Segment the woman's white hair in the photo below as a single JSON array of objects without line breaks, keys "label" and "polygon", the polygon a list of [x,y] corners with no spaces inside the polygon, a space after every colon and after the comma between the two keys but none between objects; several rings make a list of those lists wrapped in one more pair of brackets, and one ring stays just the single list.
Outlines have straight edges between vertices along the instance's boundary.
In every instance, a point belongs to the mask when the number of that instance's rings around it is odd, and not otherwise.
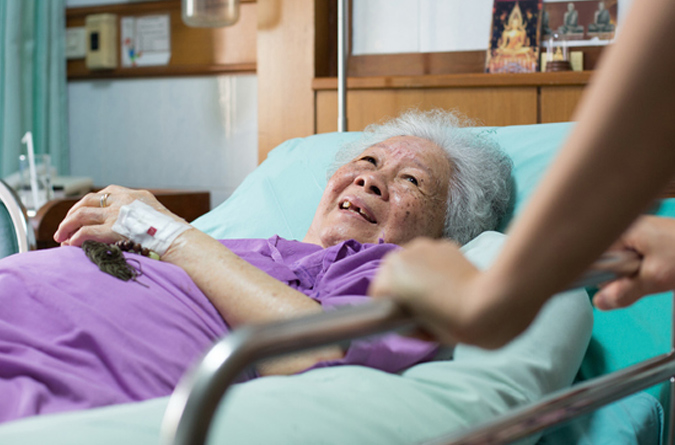
[{"label": "woman's white hair", "polygon": [[396,136],[413,136],[429,140],[446,152],[453,169],[450,180],[444,231],[444,236],[463,245],[482,232],[499,228],[500,224],[511,209],[513,199],[514,185],[511,175],[512,161],[489,136],[487,131],[479,131],[466,128],[474,123],[456,113],[439,109],[428,111],[410,110],[398,117],[379,124],[370,125],[362,132],[362,137],[340,149],[329,172],[329,178],[341,166],[352,160],[368,147]]}]

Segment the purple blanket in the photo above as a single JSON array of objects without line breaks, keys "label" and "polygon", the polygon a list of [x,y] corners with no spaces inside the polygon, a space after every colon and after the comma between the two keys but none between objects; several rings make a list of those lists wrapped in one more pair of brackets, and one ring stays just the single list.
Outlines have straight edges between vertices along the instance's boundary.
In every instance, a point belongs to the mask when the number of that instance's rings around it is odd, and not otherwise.
[{"label": "purple blanket", "polygon": [[[138,282],[124,282],[101,272],[90,262],[79,248],[64,247],[11,256],[0,261],[0,422],[31,415],[86,408],[141,400],[170,394],[187,367],[202,356],[214,341],[228,332],[227,326],[213,306],[182,269],[166,263],[131,254],[126,258],[137,262],[143,273]],[[274,237],[268,240],[234,240],[222,242],[249,262],[328,307],[357,303],[365,299],[364,294],[381,257],[396,246],[388,245],[364,245],[351,241],[327,249]],[[348,364],[365,365],[393,372],[430,358],[435,351],[435,344],[390,335],[378,339],[353,342],[343,359],[318,364],[314,367]]]}]

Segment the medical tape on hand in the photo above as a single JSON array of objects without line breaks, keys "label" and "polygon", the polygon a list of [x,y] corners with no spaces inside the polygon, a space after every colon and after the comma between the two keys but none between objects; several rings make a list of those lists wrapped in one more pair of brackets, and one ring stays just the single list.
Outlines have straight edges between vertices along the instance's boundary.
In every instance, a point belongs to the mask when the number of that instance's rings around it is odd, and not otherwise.
[{"label": "medical tape on hand", "polygon": [[155,252],[161,256],[164,254],[171,244],[179,235],[192,227],[188,224],[179,222],[172,218],[156,210],[150,206],[138,200],[134,200],[131,204],[121,206],[119,215],[112,228],[113,231]]}]

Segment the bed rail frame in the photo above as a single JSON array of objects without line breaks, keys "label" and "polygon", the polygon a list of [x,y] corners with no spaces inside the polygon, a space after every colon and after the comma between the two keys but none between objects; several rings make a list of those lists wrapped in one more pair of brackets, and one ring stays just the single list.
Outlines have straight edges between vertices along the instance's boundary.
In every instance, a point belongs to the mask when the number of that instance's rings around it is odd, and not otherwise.
[{"label": "bed rail frame", "polygon": [[0,180],[0,202],[5,205],[14,229],[14,233],[19,253],[25,252],[29,250],[34,250],[36,245],[34,232],[25,209],[16,193],[4,181]]},{"label": "bed rail frame", "polygon": [[[162,425],[162,439],[165,444],[182,445],[204,443],[214,412],[225,393],[241,372],[261,359],[329,344],[341,343],[357,338],[395,330],[399,332],[415,328],[416,322],[405,310],[389,299],[358,306],[271,324],[245,327],[237,330],[214,345],[199,364],[182,379],[170,399]],[[438,438],[430,444],[464,444],[509,443],[591,411],[625,396],[671,378],[671,396],[673,392],[672,378],[675,374],[675,348],[669,352],[616,372],[590,380],[554,394],[537,403],[517,409],[496,419],[455,434]],[[578,280],[571,285],[569,289],[595,285],[616,277],[630,275],[639,269],[640,259],[633,252],[617,252],[603,256]],[[667,443],[672,443],[674,410],[671,406]]]}]

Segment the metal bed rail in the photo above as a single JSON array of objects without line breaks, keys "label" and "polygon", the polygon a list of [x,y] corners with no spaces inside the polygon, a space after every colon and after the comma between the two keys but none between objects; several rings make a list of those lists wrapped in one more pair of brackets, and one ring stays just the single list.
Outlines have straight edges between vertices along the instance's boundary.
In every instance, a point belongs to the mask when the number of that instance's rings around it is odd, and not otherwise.
[{"label": "metal bed rail", "polygon": [[[417,322],[404,310],[391,300],[378,300],[361,305],[315,315],[263,325],[243,327],[214,345],[198,365],[180,381],[169,401],[162,425],[162,439],[165,444],[181,445],[205,443],[208,430],[217,406],[227,390],[241,372],[261,359],[395,330],[399,332],[414,328]],[[455,436],[441,437],[437,443],[475,444],[482,443],[508,443],[576,416],[667,379],[675,375],[675,360],[672,352],[634,366],[590,381],[553,395],[538,403],[514,411],[493,421]],[[621,276],[631,275],[639,269],[640,259],[634,252],[613,252],[602,257],[578,280],[567,289],[589,286]]]},{"label": "metal bed rail", "polygon": [[443,444],[462,445],[497,444],[510,443],[514,441],[588,413],[596,409],[634,393],[669,379],[675,374],[675,351],[667,353],[601,377],[595,378],[549,396],[538,402],[510,412],[492,421],[481,424],[469,429],[441,437],[427,443],[437,445]]},{"label": "metal bed rail", "polygon": [[36,245],[35,237],[33,229],[29,222],[26,211],[17,195],[12,188],[7,185],[4,181],[0,180],[0,202],[5,205],[12,223],[19,253],[25,252],[29,250],[34,250]]}]

